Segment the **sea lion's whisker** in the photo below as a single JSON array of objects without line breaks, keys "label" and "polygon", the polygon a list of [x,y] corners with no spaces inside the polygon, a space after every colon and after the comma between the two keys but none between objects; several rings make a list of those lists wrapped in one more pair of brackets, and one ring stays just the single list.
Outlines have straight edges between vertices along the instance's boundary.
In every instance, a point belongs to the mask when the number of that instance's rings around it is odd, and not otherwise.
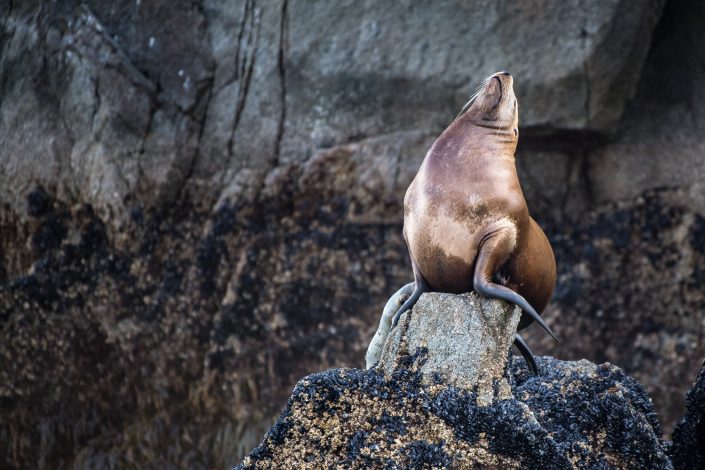
[{"label": "sea lion's whisker", "polygon": [[457,119],[468,110],[479,96],[493,76],[489,76],[478,85],[474,91],[470,98],[462,108],[458,114],[455,119]]}]

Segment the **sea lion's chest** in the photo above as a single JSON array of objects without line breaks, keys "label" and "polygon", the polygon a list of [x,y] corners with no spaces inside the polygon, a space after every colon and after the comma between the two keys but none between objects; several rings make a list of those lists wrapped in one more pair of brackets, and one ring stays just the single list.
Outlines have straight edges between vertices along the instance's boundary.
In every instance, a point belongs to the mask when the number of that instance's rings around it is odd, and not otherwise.
[{"label": "sea lion's chest", "polygon": [[431,283],[443,285],[445,289],[463,291],[471,280],[478,249],[484,237],[499,229],[509,229],[515,236],[512,245],[516,245],[520,225],[526,212],[526,205],[516,180],[515,171],[499,166],[487,171],[486,165],[469,172],[467,167],[461,170],[450,167],[430,167],[424,164],[409,188],[405,200],[404,234],[412,257]]}]

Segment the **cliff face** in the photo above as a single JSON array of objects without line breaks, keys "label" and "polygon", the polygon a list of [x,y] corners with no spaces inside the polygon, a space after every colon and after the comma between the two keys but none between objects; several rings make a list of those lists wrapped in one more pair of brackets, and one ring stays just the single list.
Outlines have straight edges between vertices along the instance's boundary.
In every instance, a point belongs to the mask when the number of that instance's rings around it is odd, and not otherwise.
[{"label": "cliff face", "polygon": [[617,363],[645,383],[667,428],[682,415],[682,396],[705,351],[699,337],[702,326],[705,238],[703,131],[705,60],[701,28],[705,10],[697,1],[618,2],[589,6],[571,1],[504,6],[492,1],[435,2],[432,8],[404,2],[391,6],[320,2],[114,1],[95,0],[86,2],[2,2],[0,14],[0,453],[4,467],[35,461],[39,467],[153,463],[192,466],[231,464],[256,444],[301,375],[332,366],[359,366],[386,297],[412,278],[401,233],[402,196],[432,140],[452,118],[482,77],[505,68],[515,76],[521,123],[518,165],[529,208],[553,240],[560,273],[555,300],[545,315],[563,342],[555,347],[539,335],[527,338],[536,353]]}]

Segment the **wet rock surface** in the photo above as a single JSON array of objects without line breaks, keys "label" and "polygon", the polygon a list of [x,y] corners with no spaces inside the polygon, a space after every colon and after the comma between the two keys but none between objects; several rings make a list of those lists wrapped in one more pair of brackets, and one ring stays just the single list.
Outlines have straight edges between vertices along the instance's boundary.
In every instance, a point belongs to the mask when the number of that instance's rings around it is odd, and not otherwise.
[{"label": "wet rock surface", "polygon": [[655,413],[643,387],[616,367],[608,364],[597,366],[587,361],[567,362],[545,357],[536,358],[542,374],[537,377],[531,375],[522,359],[513,359],[506,371],[506,378],[511,385],[512,398],[495,400],[488,406],[478,406],[476,392],[446,384],[439,376],[432,385],[425,385],[419,369],[427,359],[425,350],[419,349],[415,354],[401,359],[395,372],[388,379],[378,370],[335,369],[305,377],[297,384],[282,414],[259,446],[247,456],[237,469],[300,467],[317,468],[339,465],[348,468],[541,468],[546,469],[597,468],[634,468],[673,469],[666,454]]},{"label": "wet rock surface", "polygon": [[[99,469],[113,462],[120,467],[138,466],[143,462],[188,468],[230,465],[255,445],[286,401],[291,385],[321,363],[339,367],[350,355],[362,363],[364,338],[359,336],[380,306],[368,295],[381,296],[395,270],[379,271],[377,260],[388,259],[392,265],[404,265],[389,253],[401,252],[401,241],[390,234],[396,227],[369,230],[339,223],[336,213],[342,206],[320,207],[316,196],[296,190],[297,173],[289,176],[270,197],[259,196],[257,203],[238,208],[225,206],[212,217],[196,218],[187,204],[163,214],[135,213],[130,230],[142,240],[119,249],[100,218],[88,206],[66,207],[54,200],[36,221],[30,240],[38,258],[27,274],[0,286],[1,356],[0,379],[0,438],[2,467],[22,467],[24,461]],[[367,283],[354,280],[358,275],[379,286],[370,291]],[[359,316],[348,315],[348,308],[361,312]],[[325,273],[326,282],[310,273]]]}]

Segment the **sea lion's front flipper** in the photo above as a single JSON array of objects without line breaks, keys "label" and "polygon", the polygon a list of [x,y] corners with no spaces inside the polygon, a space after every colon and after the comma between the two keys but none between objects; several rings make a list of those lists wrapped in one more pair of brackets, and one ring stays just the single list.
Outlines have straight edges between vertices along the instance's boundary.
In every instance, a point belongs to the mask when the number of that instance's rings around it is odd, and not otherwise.
[{"label": "sea lion's front flipper", "polygon": [[525,360],[530,370],[534,376],[539,376],[539,370],[532,353],[528,346],[520,335],[517,333],[515,336],[514,344],[517,348]]},{"label": "sea lion's front flipper", "polygon": [[412,282],[404,286],[391,296],[385,305],[378,328],[368,347],[366,355],[366,368],[368,369],[378,362],[382,352],[384,345],[391,330],[393,316],[398,309],[412,294],[414,290],[415,283]]},{"label": "sea lion's front flipper", "polygon": [[513,248],[511,241],[514,237],[511,227],[497,230],[485,238],[480,245],[473,280],[473,287],[476,292],[487,297],[505,300],[518,306],[544,329],[558,343],[557,337],[523,296],[505,286],[492,282],[492,277],[499,268],[508,258]]},{"label": "sea lion's front flipper", "polygon": [[427,292],[429,288],[418,267],[412,258],[412,267],[415,279],[414,286],[414,290],[410,297],[404,303],[395,314],[392,323],[392,328],[395,328],[402,314],[413,307],[420,297],[422,293]]}]

